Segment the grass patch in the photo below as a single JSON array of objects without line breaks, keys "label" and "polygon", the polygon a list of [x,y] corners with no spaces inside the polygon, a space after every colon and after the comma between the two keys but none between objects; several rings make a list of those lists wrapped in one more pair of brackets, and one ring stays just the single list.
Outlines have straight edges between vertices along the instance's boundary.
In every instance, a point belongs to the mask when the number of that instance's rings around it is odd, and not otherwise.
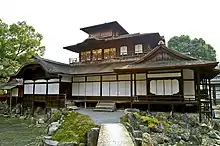
[{"label": "grass patch", "polygon": [[0,117],[0,145],[3,146],[36,146],[42,141],[42,137],[46,134],[45,131],[45,127],[41,127],[29,126],[31,125],[31,121],[29,120],[23,120],[16,118],[8,118],[1,116]]},{"label": "grass patch", "polygon": [[77,112],[70,112],[69,114],[65,115],[64,120],[64,121],[61,125],[61,126],[55,133],[52,137],[52,139],[61,142],[73,142],[75,141],[79,143],[86,143],[86,133],[92,128],[97,127],[97,126],[91,118],[87,115],[83,115]]}]

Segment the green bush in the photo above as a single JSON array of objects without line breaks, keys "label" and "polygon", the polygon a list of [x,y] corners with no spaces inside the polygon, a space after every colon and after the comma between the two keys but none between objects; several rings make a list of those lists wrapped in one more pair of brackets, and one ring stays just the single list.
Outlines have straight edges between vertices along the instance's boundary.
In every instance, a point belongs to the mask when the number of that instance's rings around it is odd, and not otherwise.
[{"label": "green bush", "polygon": [[75,141],[79,143],[86,143],[86,135],[88,131],[92,128],[97,127],[94,122],[89,116],[80,114],[76,112],[71,112],[64,117],[64,121],[61,125],[61,126],[55,133],[52,137],[52,139],[61,142],[71,142]]}]

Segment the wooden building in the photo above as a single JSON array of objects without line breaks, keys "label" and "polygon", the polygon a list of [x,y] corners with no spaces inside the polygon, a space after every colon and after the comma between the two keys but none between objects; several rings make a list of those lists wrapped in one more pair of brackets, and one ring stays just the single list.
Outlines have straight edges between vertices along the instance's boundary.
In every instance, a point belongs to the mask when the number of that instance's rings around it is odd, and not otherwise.
[{"label": "wooden building", "polygon": [[[79,53],[79,61],[71,59],[69,64],[65,64],[38,57],[35,57],[34,61],[24,65],[10,78],[20,78],[24,80],[23,89],[23,101],[24,105],[31,106],[42,104],[46,107],[63,107],[65,99],[84,104],[93,103],[95,104],[100,101],[113,101],[119,105],[122,104],[132,106],[142,106],[146,107],[150,110],[151,106],[155,104],[160,105],[170,105],[172,111],[176,105],[184,109],[188,105],[194,105],[201,114],[204,107],[204,112],[210,112],[211,97],[207,90],[210,83],[210,79],[214,78],[219,72],[215,68],[219,62],[199,60],[166,47],[164,38],[158,33],[130,34],[117,22],[108,23],[82,28],[80,29],[90,36],[82,42],[75,45],[64,47],[64,49]],[[203,83],[204,88],[200,90],[201,83]]]}]

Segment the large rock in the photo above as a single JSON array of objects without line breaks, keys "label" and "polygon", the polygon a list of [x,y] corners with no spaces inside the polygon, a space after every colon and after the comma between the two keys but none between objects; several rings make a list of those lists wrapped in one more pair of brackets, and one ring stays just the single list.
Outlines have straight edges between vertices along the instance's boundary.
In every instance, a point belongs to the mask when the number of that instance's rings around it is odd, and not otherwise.
[{"label": "large rock", "polygon": [[128,121],[134,129],[134,130],[138,130],[138,125],[137,120],[134,114],[132,113],[128,113]]},{"label": "large rock", "polygon": [[190,135],[189,140],[191,142],[195,145],[201,145],[202,141],[202,137],[197,135]]},{"label": "large rock", "polygon": [[151,134],[145,133],[142,135],[142,146],[154,146],[154,142],[150,135]]},{"label": "large rock", "polygon": [[210,132],[206,134],[211,138],[220,140],[220,135],[219,134],[220,132],[219,132],[215,130],[214,131],[210,131]]},{"label": "large rock", "polygon": [[50,124],[48,130],[48,134],[49,136],[53,135],[55,131],[59,128],[60,124],[59,122],[54,122]]},{"label": "large rock", "polygon": [[76,142],[60,142],[59,141],[58,146],[78,146],[78,143]]},{"label": "large rock", "polygon": [[44,140],[44,146],[58,146],[58,142],[57,141],[49,140]]},{"label": "large rock", "polygon": [[87,134],[87,146],[96,146],[98,141],[99,129],[100,128],[91,128],[91,129]]},{"label": "large rock", "polygon": [[144,133],[150,133],[150,130],[147,126],[143,125],[139,125],[139,129]]},{"label": "large rock", "polygon": [[143,133],[142,131],[138,130],[134,130],[133,132],[133,136],[136,138],[141,138]]},{"label": "large rock", "polygon": [[124,111],[125,114],[137,112],[138,113],[140,113],[140,110],[135,108],[126,108]]}]

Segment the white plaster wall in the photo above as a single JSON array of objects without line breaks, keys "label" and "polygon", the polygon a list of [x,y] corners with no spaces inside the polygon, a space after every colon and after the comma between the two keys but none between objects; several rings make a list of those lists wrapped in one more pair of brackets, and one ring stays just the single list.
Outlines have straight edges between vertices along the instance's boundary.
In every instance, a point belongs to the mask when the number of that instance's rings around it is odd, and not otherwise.
[{"label": "white plaster wall", "polygon": [[33,83],[35,81],[31,80],[24,80],[24,83]]},{"label": "white plaster wall", "polygon": [[116,75],[109,75],[107,76],[102,76],[102,80],[104,81],[111,80],[116,80]]},{"label": "white plaster wall", "polygon": [[184,81],[184,98],[195,98],[195,92],[194,81]]},{"label": "white plaster wall", "polygon": [[145,80],[146,78],[146,74],[136,74],[136,80]]},{"label": "white plaster wall", "polygon": [[36,83],[41,82],[46,82],[46,80],[44,79],[40,79],[35,81]]},{"label": "white plaster wall", "polygon": [[130,78],[130,74],[125,74],[127,75],[118,75],[118,80],[130,80],[131,76]]},{"label": "white plaster wall", "polygon": [[87,77],[87,81],[100,81],[100,76],[90,76],[92,77]]},{"label": "white plaster wall", "polygon": [[49,79],[48,82],[59,82],[59,79]]},{"label": "white plaster wall", "polygon": [[148,74],[148,78],[155,78],[168,77],[180,77],[181,75],[181,73],[160,73],[156,74]]},{"label": "white plaster wall", "polygon": [[84,81],[85,81],[85,77],[73,77],[73,82]]},{"label": "white plaster wall", "polygon": [[12,91],[12,96],[14,97],[18,97],[18,88],[13,88]]},{"label": "white plaster wall", "polygon": [[62,82],[72,82],[72,80],[71,76],[62,76],[61,81]]},{"label": "white plaster wall", "polygon": [[183,79],[194,79],[194,71],[190,69],[183,69]]}]

